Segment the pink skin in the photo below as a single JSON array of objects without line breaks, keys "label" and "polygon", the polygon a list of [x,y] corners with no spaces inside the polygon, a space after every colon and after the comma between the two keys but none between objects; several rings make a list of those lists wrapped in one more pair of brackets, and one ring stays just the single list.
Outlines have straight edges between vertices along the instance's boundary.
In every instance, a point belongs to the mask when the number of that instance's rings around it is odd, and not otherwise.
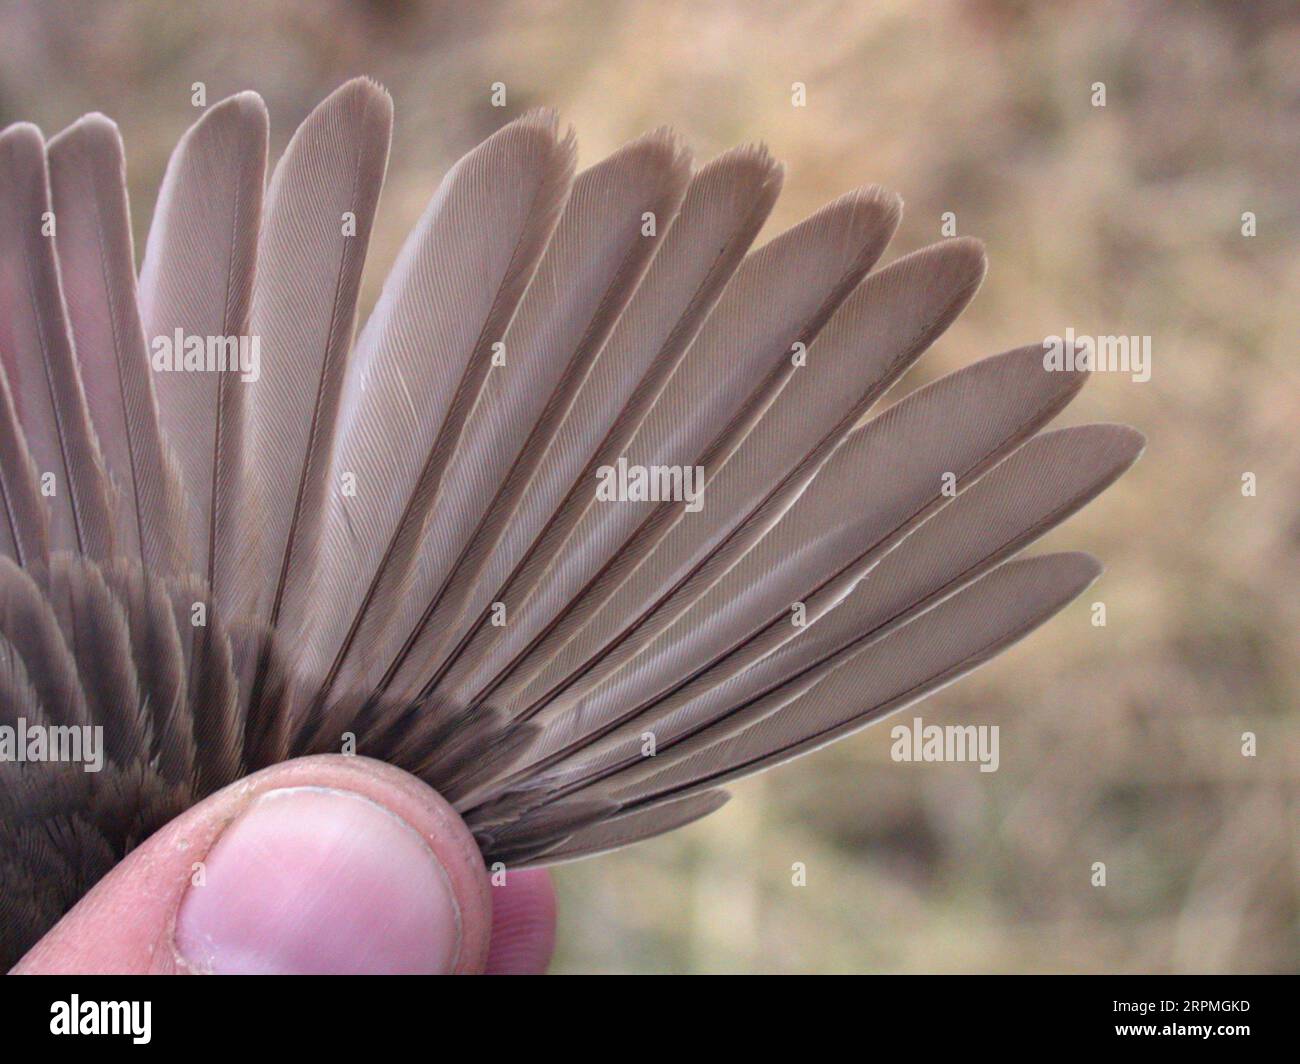
[{"label": "pink skin", "polygon": [[505,884],[492,887],[473,837],[453,809],[421,781],[386,764],[364,758],[324,755],[278,764],[233,784],[181,815],[137,848],[66,915],[14,968],[14,974],[79,973],[186,974],[207,972],[328,973],[443,973],[538,974],[548,966],[555,939],[555,897],[548,872],[508,871]]}]

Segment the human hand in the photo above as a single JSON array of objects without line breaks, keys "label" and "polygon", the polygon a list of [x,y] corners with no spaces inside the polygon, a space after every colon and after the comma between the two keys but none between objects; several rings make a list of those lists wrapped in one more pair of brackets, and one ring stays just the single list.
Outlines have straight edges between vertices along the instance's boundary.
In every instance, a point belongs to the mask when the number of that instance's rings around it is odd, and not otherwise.
[{"label": "human hand", "polygon": [[508,872],[505,885],[491,886],[472,835],[448,803],[418,779],[384,763],[365,758],[324,755],[290,761],[262,770],[208,797],[143,842],[88,893],[14,968],[14,973],[243,974],[392,974],[447,973],[540,974],[547,968],[555,943],[555,899],[549,873],[539,869]]}]

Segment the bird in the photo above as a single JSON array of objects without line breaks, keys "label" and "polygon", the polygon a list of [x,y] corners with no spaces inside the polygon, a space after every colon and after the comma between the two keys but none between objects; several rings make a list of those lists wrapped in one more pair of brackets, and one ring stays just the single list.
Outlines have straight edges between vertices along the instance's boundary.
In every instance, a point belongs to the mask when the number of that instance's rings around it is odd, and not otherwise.
[{"label": "bird", "polygon": [[[389,156],[394,105],[374,80],[346,82],[311,112],[270,167],[266,105],[248,91],[207,106],[170,155],[137,273],[120,132],[108,117],[92,112],[51,138],[24,122],[0,132],[0,731],[14,755],[0,759],[0,958],[9,966],[134,846],[201,798],[264,766],[315,752],[376,757],[417,775],[456,807],[490,867],[528,868],[606,852],[696,821],[727,802],[726,783],[821,748],[951,684],[1048,620],[1098,578],[1100,564],[1084,552],[1021,553],[1115,481],[1141,454],[1142,434],[1121,424],[1046,428],[1085,384],[1086,361],[1065,372],[1044,364],[1041,342],[985,358],[895,398],[894,386],[974,298],[987,266],[980,242],[956,236],[878,265],[901,218],[900,198],[875,184],[854,189],[760,245],[785,173],[763,144],[744,144],[698,166],[680,136],[661,127],[577,173],[575,136],[551,110],[530,111],[497,130],[445,173],[358,329],[359,291]],[[82,763],[48,755],[85,737]]]}]

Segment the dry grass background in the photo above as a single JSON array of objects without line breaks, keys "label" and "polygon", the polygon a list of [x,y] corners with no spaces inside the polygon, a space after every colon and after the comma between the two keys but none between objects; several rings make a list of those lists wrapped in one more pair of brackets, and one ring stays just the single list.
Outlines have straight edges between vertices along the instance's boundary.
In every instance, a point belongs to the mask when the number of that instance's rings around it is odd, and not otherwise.
[{"label": "dry grass background", "polygon": [[[562,869],[561,971],[1274,971],[1300,968],[1298,655],[1300,607],[1300,451],[1297,447],[1300,195],[1300,19],[1289,3],[679,3],[645,0],[448,3],[33,3],[0,2],[0,123],[29,118],[51,133],[92,108],[116,118],[128,145],[136,230],[141,240],[170,146],[191,120],[190,83],[205,81],[211,98],[253,87],[268,100],[276,149],[318,99],[351,74],[370,73],[393,92],[398,117],[390,175],[367,276],[370,295],[447,164],[507,119],[536,104],[555,105],[578,129],[585,164],[660,123],[678,127],[702,160],[741,140],[764,139],[789,168],[770,236],[859,182],[884,183],[908,201],[896,254],[938,239],[942,212],[988,243],[991,273],[974,305],[907,384],[1071,326],[1079,333],[1151,334],[1153,379],[1100,374],[1064,419],[1129,421],[1148,433],[1148,454],[1119,485],[1048,541],[1098,552],[1109,569],[1084,600],[989,667],[920,708],[927,721],[1000,724],[1001,769],[990,776],[969,765],[892,764],[887,728],[877,728],[743,786],[721,814],[673,836]],[[489,107],[491,82],[507,83],[509,108]],[[1241,756],[1242,731],[1258,734],[1258,757]],[[1092,862],[1106,862],[1109,886],[1090,886]],[[1108,626],[1090,625],[1091,601],[1106,602]],[[807,83],[808,107],[790,106],[793,81]],[[1257,214],[1258,236],[1241,236],[1241,212]],[[808,866],[807,887],[790,884],[794,861]],[[1242,497],[1244,471],[1257,474],[1258,496]],[[1089,103],[1095,81],[1107,84],[1106,108]]]}]

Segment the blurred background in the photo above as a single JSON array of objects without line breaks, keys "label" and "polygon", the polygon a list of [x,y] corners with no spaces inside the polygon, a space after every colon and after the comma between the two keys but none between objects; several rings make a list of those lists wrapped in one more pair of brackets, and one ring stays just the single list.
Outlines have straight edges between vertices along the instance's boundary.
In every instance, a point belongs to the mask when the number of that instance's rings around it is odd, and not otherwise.
[{"label": "blurred background", "polygon": [[[892,256],[940,239],[943,213],[988,244],[990,274],[977,300],[902,388],[989,354],[1063,332],[1152,336],[1151,381],[1099,373],[1062,421],[1127,421],[1150,438],[1144,460],[1112,490],[1044,542],[1098,553],[1108,570],[1079,603],[980,672],[898,719],[1001,726],[1001,768],[892,763],[887,724],[735,788],[733,802],[714,817],[668,837],[557,870],[562,909],[558,971],[1259,972],[1300,970],[1300,513],[1300,378],[1295,340],[1300,322],[1300,15],[1293,3],[725,2],[486,0],[477,3],[317,2],[0,2],[0,124],[31,119],[51,134],[91,109],[118,121],[127,145],[138,249],[171,146],[193,118],[191,83],[205,81],[210,100],[250,87],[271,109],[274,153],[319,98],[356,73],[380,79],[396,100],[393,154],[366,278],[369,299],[446,167],[486,135],[531,106],[554,105],[578,130],[583,165],[661,123],[677,127],[702,161],[740,141],[763,140],[788,165],[784,194],[762,241],[853,186],[874,181],[900,192],[908,205]],[[491,83],[506,84],[508,107],[490,106]],[[806,85],[807,106],[792,107],[792,83]],[[1106,863],[1106,886],[1092,886],[1094,861]],[[1093,626],[1092,603],[1105,603],[1107,626]],[[1243,756],[1243,732],[1256,735],[1257,756]],[[1256,495],[1242,495],[1244,473],[1255,474]],[[806,866],[806,886],[792,884],[794,863]]]}]

